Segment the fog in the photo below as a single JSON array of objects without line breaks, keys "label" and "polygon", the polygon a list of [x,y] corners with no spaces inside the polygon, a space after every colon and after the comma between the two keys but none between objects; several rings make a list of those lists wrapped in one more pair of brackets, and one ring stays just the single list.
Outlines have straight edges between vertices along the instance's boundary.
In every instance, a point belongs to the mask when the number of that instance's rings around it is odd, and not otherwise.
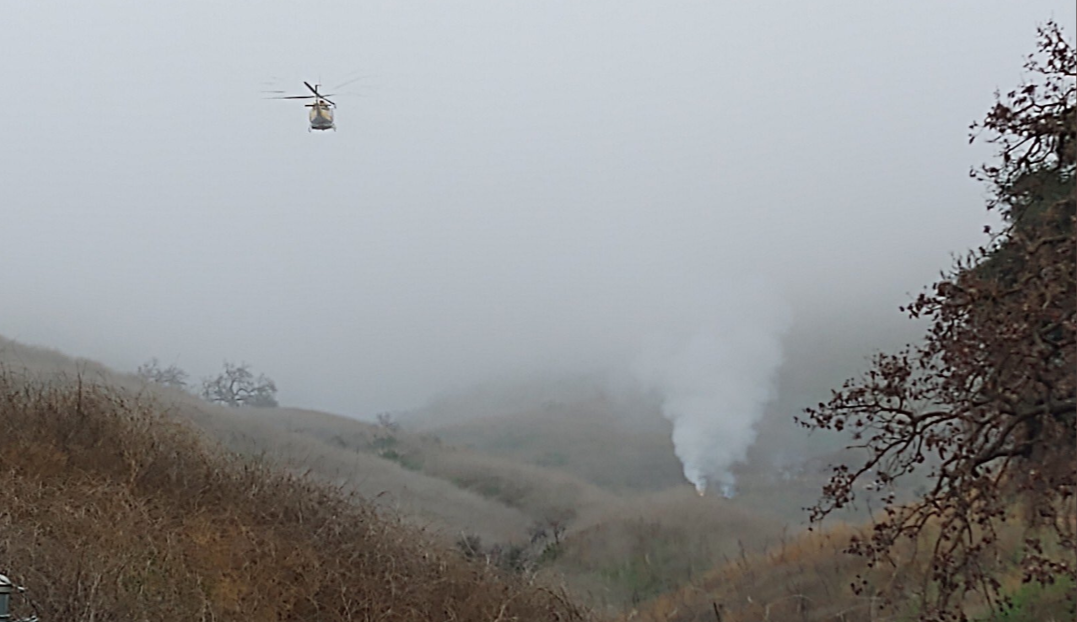
[{"label": "fog", "polygon": [[[981,242],[984,191],[966,173],[991,152],[967,141],[967,126],[990,106],[993,91],[1015,85],[1039,24],[1050,18],[1072,25],[1075,7],[1061,1],[664,3],[630,0],[579,2],[97,2],[9,2],[0,7],[0,57],[5,59],[0,156],[0,335],[129,369],[154,356],[200,377],[216,372],[223,360],[244,361],[277,380],[281,402],[358,416],[419,405],[437,393],[500,375],[541,370],[647,369],[640,379],[699,396],[692,387],[756,384],[737,414],[768,398],[789,325],[839,324],[851,317],[890,317],[960,251]],[[359,76],[337,99],[337,132],[308,133],[303,103],[264,99],[267,87],[301,94],[302,80],[331,85]],[[694,365],[689,354],[699,347],[724,362]],[[689,380],[671,376],[678,366],[707,375]]]}]

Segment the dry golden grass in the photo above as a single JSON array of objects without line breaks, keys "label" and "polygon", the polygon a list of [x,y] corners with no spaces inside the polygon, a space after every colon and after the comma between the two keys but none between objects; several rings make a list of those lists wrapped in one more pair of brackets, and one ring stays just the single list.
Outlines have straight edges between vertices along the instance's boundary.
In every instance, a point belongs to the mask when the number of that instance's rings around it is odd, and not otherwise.
[{"label": "dry golden grass", "polygon": [[852,529],[838,524],[825,533],[807,533],[782,543],[762,555],[741,555],[687,588],[659,597],[640,610],[632,612],[627,618],[650,621],[711,622],[719,618],[724,622],[801,620],[805,621],[840,620],[846,622],[889,619],[872,611],[873,600],[870,595],[863,598],[854,595],[849,586],[851,578],[864,569],[861,561],[839,552]]},{"label": "dry golden grass", "polygon": [[351,441],[353,435],[377,432],[377,426],[330,414],[296,409],[229,408],[208,403],[187,392],[149,383],[128,374],[119,373],[97,362],[71,357],[57,351],[28,345],[0,337],[0,365],[32,378],[49,382],[58,379],[80,377],[95,383],[124,389],[130,393],[155,400],[170,417],[194,424],[199,430],[231,451],[244,455],[265,458],[296,474],[303,474],[361,496],[404,517],[408,522],[442,532],[445,541],[451,542],[463,532],[475,533],[490,541],[503,541],[523,537],[533,518],[516,508],[511,508],[476,493],[458,488],[443,479],[405,468],[395,462],[361,451],[333,437]]},{"label": "dry golden grass", "polygon": [[[497,540],[525,539],[530,524],[550,516],[570,516],[581,519],[573,522],[580,524],[588,517],[603,513],[616,499],[614,495],[567,473],[512,461],[445,444],[432,435],[412,432],[405,429],[388,430],[381,426],[320,412],[291,409],[274,409],[260,414],[259,418],[285,430],[321,440],[329,448],[335,448],[361,455],[379,455],[396,461],[418,477],[425,476],[442,482],[442,489],[479,496],[499,511],[479,508],[472,512],[466,531]],[[515,530],[502,529],[494,532],[494,525]],[[517,513],[510,517],[506,509]],[[504,514],[502,521],[494,519]]]},{"label": "dry golden grass", "polygon": [[321,620],[582,620],[587,615],[558,592],[520,578],[502,577],[486,565],[471,563],[435,545],[427,535],[337,491],[208,446],[199,436],[129,393],[92,385],[42,381],[7,371],[0,375],[0,555],[4,571],[30,590],[44,620]]},{"label": "dry golden grass", "polygon": [[474,532],[489,540],[507,540],[525,533],[532,519],[518,509],[505,506],[477,493],[461,489],[444,480],[381,457],[376,452],[361,449],[359,444],[339,442],[337,434],[324,435],[331,427],[321,427],[328,422],[358,434],[376,426],[323,413],[290,409],[226,409],[200,403],[172,402],[175,415],[196,422],[198,427],[230,449],[245,455],[264,456],[296,473],[305,474],[362,496],[381,507],[389,508],[410,522],[441,532],[446,541],[452,541],[463,531]]},{"label": "dry golden grass", "polygon": [[691,486],[686,486],[625,501],[589,526],[567,536],[549,567],[562,573],[576,598],[609,615],[617,615],[661,594],[677,590],[681,586],[702,578],[742,551],[763,551],[767,537],[780,533],[781,525],[739,508],[734,501],[712,496],[700,498]]},{"label": "dry golden grass", "polygon": [[[929,529],[916,544],[905,542],[894,551],[893,564],[869,568],[865,559],[844,552],[851,536],[869,531],[871,526],[834,523],[825,531],[807,532],[781,541],[764,553],[742,555],[682,589],[662,595],[622,618],[644,622],[716,622],[802,621],[887,622],[918,620],[919,600],[926,571],[927,556],[922,553],[936,534]],[[996,577],[1003,584],[1002,594],[1012,602],[1006,613],[994,613],[992,608],[980,595],[969,593],[963,605],[974,620],[1016,622],[1060,622],[1073,619],[1075,586],[1062,582],[1046,587],[1023,583],[1016,561],[1020,555],[1025,528],[1017,513],[1000,533],[1002,548],[1010,557],[995,560]],[[893,596],[889,603],[886,594]]]}]

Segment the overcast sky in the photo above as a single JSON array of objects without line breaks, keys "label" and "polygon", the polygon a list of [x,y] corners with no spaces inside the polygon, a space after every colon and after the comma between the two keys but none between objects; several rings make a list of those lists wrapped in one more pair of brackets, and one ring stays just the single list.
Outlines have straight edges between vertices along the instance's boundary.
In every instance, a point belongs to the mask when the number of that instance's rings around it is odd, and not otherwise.
[{"label": "overcast sky", "polygon": [[[130,370],[153,355],[203,377],[227,359],[247,362],[278,380],[282,402],[360,415],[419,404],[434,392],[512,369],[622,365],[651,334],[682,331],[722,316],[713,311],[748,292],[769,292],[749,299],[786,306],[782,322],[894,309],[949,264],[950,254],[981,242],[984,190],[966,176],[990,151],[967,143],[967,126],[986,112],[995,89],[1016,86],[1039,24],[1053,16],[1070,30],[1076,17],[1071,0],[735,2],[581,1],[92,1],[10,0],[0,4],[0,128],[0,335]],[[361,75],[338,99],[338,132],[308,134],[302,102],[263,100],[266,87],[301,93],[303,80],[331,85]]]}]

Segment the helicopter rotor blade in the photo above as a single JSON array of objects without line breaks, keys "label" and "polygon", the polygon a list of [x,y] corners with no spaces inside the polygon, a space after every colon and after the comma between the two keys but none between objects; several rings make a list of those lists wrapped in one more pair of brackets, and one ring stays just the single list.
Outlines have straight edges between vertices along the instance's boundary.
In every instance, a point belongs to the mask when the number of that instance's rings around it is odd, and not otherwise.
[{"label": "helicopter rotor blade", "polygon": [[343,87],[368,78],[371,76],[365,75],[360,75],[360,76],[349,79],[341,83],[334,86],[333,88],[339,89]]},{"label": "helicopter rotor blade", "polygon": [[304,85],[317,97],[324,100],[335,107],[337,105],[325,95],[318,92],[318,88],[322,85],[316,85],[312,86],[309,82],[303,81]]}]

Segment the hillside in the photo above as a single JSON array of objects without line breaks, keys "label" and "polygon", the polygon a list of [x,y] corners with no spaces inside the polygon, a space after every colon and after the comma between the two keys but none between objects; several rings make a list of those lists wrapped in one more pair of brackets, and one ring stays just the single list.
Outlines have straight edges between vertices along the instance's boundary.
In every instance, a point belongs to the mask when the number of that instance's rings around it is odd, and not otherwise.
[{"label": "hillside", "polygon": [[[465,529],[495,540],[507,540],[524,534],[532,520],[522,512],[406,468],[395,462],[372,454],[353,451],[322,440],[304,432],[294,432],[274,423],[281,419],[267,416],[275,409],[233,409],[209,404],[186,392],[148,384],[131,375],[119,373],[93,361],[68,357],[61,353],[0,338],[0,367],[41,380],[82,378],[86,381],[121,389],[156,401],[168,416],[190,423],[228,450],[252,457],[264,457],[279,465],[364,497],[377,505],[394,509],[412,523],[446,533],[451,537]],[[347,420],[359,428],[367,424]],[[294,411],[298,414],[314,415],[303,411]]]},{"label": "hillside", "polygon": [[[851,535],[870,532],[870,526],[841,524],[821,532],[807,532],[782,538],[763,553],[738,555],[723,565],[629,612],[621,619],[644,622],[744,622],[797,620],[804,622],[874,622],[916,620],[919,596],[925,588],[926,556],[930,533],[923,534],[917,543],[906,542],[894,552],[892,563],[869,568],[865,559],[844,553]],[[1026,526],[1016,511],[999,535],[1005,556],[993,561],[992,573],[1001,583],[1001,595],[1009,602],[1003,614],[992,614],[989,606],[980,596],[966,596],[966,604],[973,620],[981,622],[1060,622],[1074,620],[1077,586],[1063,579],[1043,587],[1037,583],[1023,583],[1019,563]],[[890,602],[883,596],[886,589],[894,591]]]},{"label": "hillside", "polygon": [[[490,405],[481,393],[470,396],[476,413],[489,412],[465,419],[442,415],[462,406],[436,401],[418,413],[411,413],[403,419],[408,426],[437,436],[447,443],[473,449],[490,455],[570,473],[597,486],[620,494],[653,491],[684,484],[682,468],[674,453],[669,424],[663,419],[657,404],[652,401],[633,402],[596,390],[595,394],[547,399],[535,404],[524,400],[489,413]],[[465,401],[460,395],[455,401]]]},{"label": "hillside", "polygon": [[[523,539],[530,524],[553,515],[598,516],[618,500],[614,495],[588,482],[558,470],[538,467],[452,445],[437,436],[369,423],[321,412],[282,408],[257,412],[259,420],[289,433],[320,441],[334,450],[368,458],[375,457],[422,477],[438,481],[443,488],[463,491],[523,515],[530,523],[521,527],[518,520],[503,525],[508,529],[517,528],[507,539]],[[470,517],[467,528],[462,530],[482,536],[493,530],[477,528],[488,522],[493,522],[496,516],[476,514]]]},{"label": "hillside", "polygon": [[[893,569],[872,568],[840,551],[854,527],[839,524],[821,533],[798,533],[790,507],[813,494],[824,472],[824,457],[781,473],[741,468],[741,492],[734,500],[697,496],[683,483],[659,490],[603,488],[572,473],[577,469],[514,463],[512,450],[498,457],[451,445],[439,436],[299,409],[225,409],[112,371],[98,364],[5,340],[0,346],[0,485],[10,492],[0,522],[0,558],[10,560],[3,571],[30,588],[44,618],[194,619],[196,615],[220,620],[349,619],[381,613],[386,620],[420,620],[448,611],[462,619],[586,619],[588,614],[571,602],[587,603],[606,616],[681,622],[713,620],[718,605],[723,622],[798,619],[808,621],[902,619],[913,613],[906,600],[884,609],[876,591],[856,593],[849,587],[865,578],[874,589],[898,582],[912,599],[920,570],[911,556]],[[612,420],[611,401],[595,399],[553,407],[584,414],[550,420],[486,417],[486,426],[459,420],[454,429],[473,431],[473,439],[495,438],[514,425],[532,446],[553,445],[567,427],[617,428],[645,439],[646,433]],[[1049,622],[1072,618],[1071,585],[1023,586],[1014,568],[1021,542],[1020,521],[1015,518],[998,572],[1014,608],[1001,620]],[[617,432],[590,437],[591,447],[603,447]],[[479,549],[460,555],[460,534]],[[541,585],[566,585],[571,598]]]},{"label": "hillside", "polygon": [[332,620],[530,619],[583,620],[587,615],[554,590],[494,571],[489,565],[472,562],[438,544],[429,534],[340,491],[282,471],[262,461],[245,458],[207,443],[188,427],[162,414],[152,397],[91,383],[87,378],[46,381],[6,369],[0,376],[0,485],[6,492],[0,522],[0,559],[5,560],[4,572],[28,588],[42,619],[273,620]]},{"label": "hillside", "polygon": [[[405,431],[414,430],[419,436],[488,456],[541,469],[541,473],[560,472],[582,480],[621,499],[637,503],[664,504],[672,492],[690,490],[671,440],[671,425],[662,415],[658,397],[623,387],[615,389],[601,379],[578,377],[491,383],[439,397],[421,409],[399,415]],[[808,371],[786,371],[781,379],[781,397],[769,404],[758,426],[758,435],[744,462],[731,468],[737,478],[736,495],[730,506],[763,519],[762,523],[803,527],[807,519],[803,509],[815,501],[829,474],[829,465],[847,457],[841,449],[843,438],[802,438],[806,435],[793,424],[798,394],[804,399],[817,397],[808,387],[811,381],[844,371],[841,364],[825,373],[808,364],[815,353],[809,342],[793,352],[796,364]],[[842,518],[866,517],[866,506],[846,510]]]},{"label": "hillside", "polygon": [[[741,489],[736,499],[698,498],[684,481],[670,444],[668,427],[653,401],[608,394],[586,379],[568,385],[536,383],[468,394],[432,403],[427,410],[402,417],[403,425],[379,425],[321,412],[290,408],[236,409],[210,405],[187,393],[153,385],[95,363],[7,340],[0,343],[0,365],[40,379],[78,378],[127,391],[159,404],[168,417],[191,424],[229,452],[273,464],[360,497],[447,544],[469,543],[469,554],[519,570],[536,571],[557,582],[564,578],[575,597],[614,614],[694,579],[739,551],[757,551],[790,524],[795,531],[802,518],[799,510],[819,490],[823,469],[775,472],[764,459],[740,469]],[[439,427],[421,423],[422,414],[448,423]],[[540,460],[556,450],[563,460]]]}]

